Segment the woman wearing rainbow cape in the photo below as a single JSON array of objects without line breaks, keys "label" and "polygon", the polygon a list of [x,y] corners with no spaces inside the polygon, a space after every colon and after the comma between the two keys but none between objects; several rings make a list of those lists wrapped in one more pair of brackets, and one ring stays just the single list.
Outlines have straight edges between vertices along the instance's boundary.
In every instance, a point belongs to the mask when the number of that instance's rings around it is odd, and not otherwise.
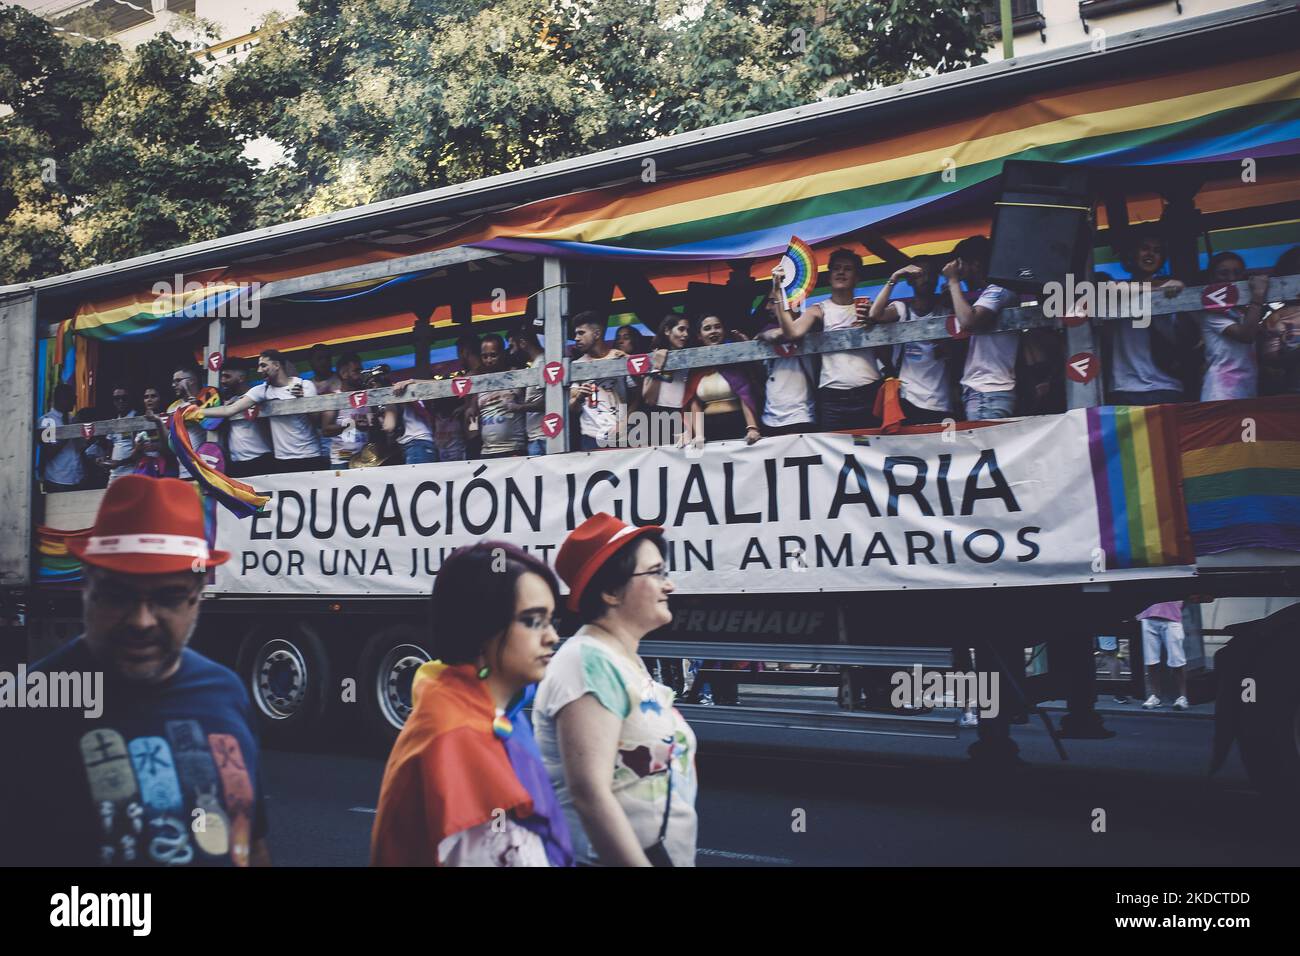
[{"label": "woman wearing rainbow cape", "polygon": [[570,834],[524,712],[559,640],[553,622],[560,591],[553,575],[543,562],[506,542],[484,541],[452,552],[437,574],[433,591],[434,648],[441,659],[419,667],[412,686],[414,708],[394,746],[385,769],[372,836],[371,864],[378,866],[570,866],[573,862]]}]

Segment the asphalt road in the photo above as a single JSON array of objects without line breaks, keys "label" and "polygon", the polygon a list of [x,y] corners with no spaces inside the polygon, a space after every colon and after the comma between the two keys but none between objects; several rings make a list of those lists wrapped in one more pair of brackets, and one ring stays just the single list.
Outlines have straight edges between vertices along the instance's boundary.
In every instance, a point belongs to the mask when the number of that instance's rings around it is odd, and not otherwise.
[{"label": "asphalt road", "polygon": [[[962,729],[956,739],[855,735],[850,751],[813,749],[806,734],[766,731],[763,744],[702,743],[699,759],[700,865],[854,866],[1151,866],[1294,865],[1300,850],[1300,827],[1250,790],[1237,756],[1214,778],[1206,776],[1212,722],[1195,716],[1139,713],[1108,716],[1108,725],[1119,734],[1110,741],[1066,741],[1069,763],[1061,763],[1041,726],[1019,726],[1012,731],[1030,767],[990,777],[970,766],[964,752],[975,731]],[[273,859],[280,866],[364,866],[383,763],[375,756],[269,751],[264,756]]]}]

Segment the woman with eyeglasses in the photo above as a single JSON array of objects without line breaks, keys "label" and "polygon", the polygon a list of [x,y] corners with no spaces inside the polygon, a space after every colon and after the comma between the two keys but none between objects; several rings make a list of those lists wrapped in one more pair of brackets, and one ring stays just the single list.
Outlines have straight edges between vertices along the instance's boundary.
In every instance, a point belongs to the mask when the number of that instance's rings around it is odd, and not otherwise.
[{"label": "woman with eyeglasses", "polygon": [[438,660],[421,665],[412,684],[413,710],[394,744],[383,777],[372,838],[371,864],[378,866],[570,866],[573,860],[568,827],[534,740],[525,710],[559,643],[554,621],[559,588],[548,566],[514,545],[490,540],[454,550],[437,573],[432,596],[433,643]]},{"label": "woman with eyeglasses", "polygon": [[674,588],[668,578],[662,527],[632,527],[603,512],[587,520],[570,534],[556,555],[556,569],[571,590],[566,605],[579,613],[584,626],[559,649],[540,686],[533,709],[539,748],[568,819],[578,865],[637,866],[694,866],[697,829],[694,733],[675,707],[672,689],[654,681],[637,652],[643,636],[671,622],[669,598]]}]

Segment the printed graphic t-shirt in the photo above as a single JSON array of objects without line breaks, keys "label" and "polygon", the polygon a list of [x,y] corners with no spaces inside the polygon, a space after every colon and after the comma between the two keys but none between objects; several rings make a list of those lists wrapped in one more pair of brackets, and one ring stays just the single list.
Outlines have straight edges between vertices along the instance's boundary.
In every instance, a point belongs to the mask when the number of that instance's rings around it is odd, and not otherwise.
[{"label": "printed graphic t-shirt", "polygon": [[562,645],[549,665],[534,702],[533,719],[537,743],[570,828],[576,861],[599,863],[574,806],[572,793],[566,785],[555,719],[564,707],[588,693],[622,720],[611,785],[614,796],[630,822],[643,848],[656,843],[663,821],[671,763],[672,784],[670,812],[665,847],[675,866],[694,866],[698,823],[695,808],[697,785],[695,769],[696,737],[673,703],[673,690],[654,681],[639,660],[636,665],[611,649],[584,627]]},{"label": "printed graphic t-shirt", "polygon": [[96,866],[246,866],[253,843],[265,837],[268,829],[262,796],[258,749],[251,727],[252,715],[247,694],[233,672],[186,648],[178,672],[158,686],[137,686],[107,673],[79,638],[30,668],[48,673],[103,672],[101,717],[88,719],[83,708],[28,708],[6,712],[0,727],[0,752],[11,780],[0,791],[0,853],[19,865]]}]

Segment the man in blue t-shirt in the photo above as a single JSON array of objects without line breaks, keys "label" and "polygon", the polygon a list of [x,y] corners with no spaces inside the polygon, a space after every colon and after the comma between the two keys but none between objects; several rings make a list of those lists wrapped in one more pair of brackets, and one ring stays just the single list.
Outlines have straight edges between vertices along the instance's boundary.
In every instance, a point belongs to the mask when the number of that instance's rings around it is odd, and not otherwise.
[{"label": "man in blue t-shirt", "polygon": [[[232,672],[186,647],[198,620],[201,593],[207,569],[227,561],[229,553],[208,550],[201,509],[193,488],[181,481],[130,475],[115,481],[105,494],[93,529],[68,547],[84,564],[83,635],[33,666],[18,693],[29,693],[25,708],[9,712],[0,724],[0,752],[10,784],[0,792],[0,857],[16,865],[270,865],[259,761],[248,696]],[[28,690],[39,684],[46,690],[38,705]]]}]

